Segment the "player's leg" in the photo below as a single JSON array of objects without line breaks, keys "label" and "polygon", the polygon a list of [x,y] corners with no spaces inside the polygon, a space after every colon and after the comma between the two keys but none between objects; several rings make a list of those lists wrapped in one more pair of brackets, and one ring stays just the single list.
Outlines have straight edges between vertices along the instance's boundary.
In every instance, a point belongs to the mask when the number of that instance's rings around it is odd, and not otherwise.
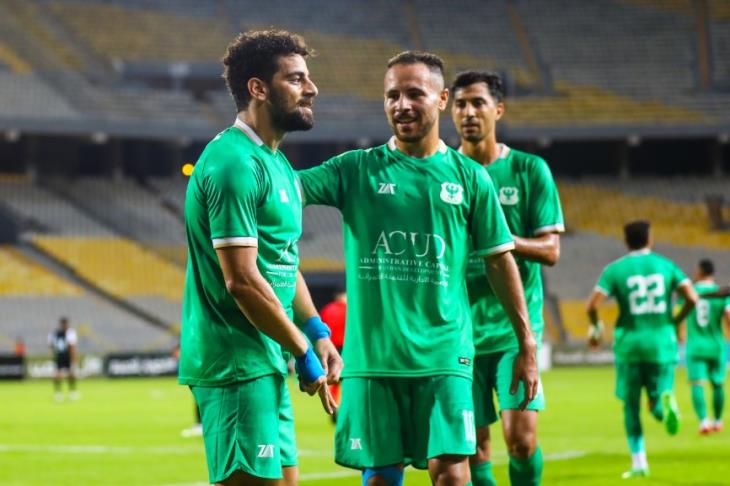
[{"label": "player's leg", "polygon": [[297,486],[299,476],[295,428],[294,423],[294,412],[288,387],[285,380],[281,380],[280,393],[281,398],[279,406],[279,444],[283,479],[279,484],[282,486]]},{"label": "player's leg", "polygon": [[621,476],[627,478],[648,475],[648,463],[640,418],[641,382],[640,364],[616,363],[616,395],[623,403],[624,426],[632,462],[631,469]]},{"label": "player's leg", "polygon": [[509,473],[512,485],[539,485],[541,481],[543,468],[543,460],[542,453],[537,440],[537,432],[538,412],[545,409],[545,400],[541,382],[539,386],[537,396],[529,403],[525,411],[520,411],[519,407],[524,399],[524,384],[520,383],[516,393],[511,395],[512,372],[518,351],[511,350],[504,353],[499,362],[497,374],[497,389],[504,436],[509,458]]},{"label": "player's leg", "polygon": [[62,382],[64,374],[63,370],[57,364],[53,379],[54,395],[55,400],[62,401],[64,397],[62,390]]},{"label": "player's leg", "polygon": [[282,478],[282,448],[280,442],[280,407],[284,377],[280,375],[268,375],[259,378],[218,387],[191,387],[200,411],[203,427],[203,436],[209,473],[209,482],[230,485],[279,485]]},{"label": "player's leg", "polygon": [[404,452],[401,434],[402,428],[401,408],[395,395],[396,378],[372,378],[358,377],[343,379],[342,384],[342,399],[337,421],[335,435],[335,462],[343,466],[361,470],[364,486],[397,486],[402,485]]},{"label": "player's leg", "polygon": [[714,423],[713,424],[713,431],[718,432],[722,430],[722,416],[724,408],[725,397],[724,392],[724,384],[726,373],[726,360],[724,354],[717,359],[712,361],[709,371],[709,379],[712,385]]},{"label": "player's leg", "polygon": [[68,374],[67,375],[69,391],[69,398],[72,400],[76,400],[80,398],[80,396],[77,390],[77,378],[75,369],[75,365],[69,364]]},{"label": "player's leg", "polygon": [[705,399],[704,388],[706,382],[708,378],[708,363],[706,360],[694,358],[687,356],[687,364],[688,376],[690,383],[693,408],[700,422],[699,431],[702,435],[711,432],[712,425],[707,416],[707,408]]},{"label": "player's leg", "polygon": [[411,398],[413,405],[411,442],[405,446],[406,451],[411,451],[414,467],[422,467],[426,461],[432,483],[439,486],[453,485],[460,486],[470,484],[470,474],[468,458],[476,452],[476,431],[474,419],[474,404],[472,394],[472,380],[459,376],[446,375],[413,380],[414,385],[411,391]]},{"label": "player's leg", "polygon": [[470,472],[468,456],[460,455],[442,455],[428,460],[428,468],[430,477],[433,485],[438,486],[464,486],[474,484],[470,482]]},{"label": "player's leg", "polygon": [[496,385],[497,362],[503,353],[493,353],[487,355],[474,357],[474,380],[472,386],[474,402],[474,414],[476,429],[477,450],[475,455],[469,457],[472,486],[496,486],[496,481],[493,475],[491,457],[491,438],[489,426],[499,420],[493,397],[493,390]]},{"label": "player's leg", "polygon": [[649,396],[649,403],[651,412],[657,420],[662,421],[667,431],[671,435],[677,435],[680,424],[680,415],[678,405],[673,391],[674,377],[674,364],[667,364],[647,363],[642,366],[642,380]]}]

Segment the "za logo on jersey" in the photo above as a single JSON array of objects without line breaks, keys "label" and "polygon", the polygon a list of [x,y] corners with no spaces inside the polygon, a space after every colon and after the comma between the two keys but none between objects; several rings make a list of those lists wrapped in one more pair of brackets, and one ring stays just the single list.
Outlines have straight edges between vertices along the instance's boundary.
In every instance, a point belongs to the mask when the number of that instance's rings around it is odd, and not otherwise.
[{"label": "za logo on jersey", "polygon": [[499,191],[499,200],[502,205],[516,205],[519,201],[519,190],[515,187],[502,187]]},{"label": "za logo on jersey", "polygon": [[395,193],[395,188],[396,184],[392,183],[379,183],[378,194],[389,194],[394,195]]},{"label": "za logo on jersey", "polygon": [[261,444],[257,446],[258,448],[257,458],[273,458],[274,456],[274,446],[269,444]]},{"label": "za logo on jersey", "polygon": [[451,204],[461,204],[463,201],[463,187],[458,184],[448,182],[444,182],[441,186],[440,198],[445,202]]},{"label": "za logo on jersey", "polygon": [[350,449],[353,450],[362,450],[361,438],[350,438]]}]

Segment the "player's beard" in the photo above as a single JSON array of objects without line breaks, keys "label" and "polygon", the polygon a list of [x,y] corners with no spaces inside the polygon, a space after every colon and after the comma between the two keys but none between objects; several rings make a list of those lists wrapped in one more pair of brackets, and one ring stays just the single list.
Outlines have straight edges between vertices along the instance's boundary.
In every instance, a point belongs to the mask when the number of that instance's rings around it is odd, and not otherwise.
[{"label": "player's beard", "polygon": [[394,134],[399,141],[406,143],[412,143],[417,142],[426,137],[433,127],[436,121],[435,119],[425,117],[421,115],[415,119],[414,122],[420,122],[420,128],[409,133],[404,133],[399,130],[397,122],[397,119],[391,119],[390,124]]},{"label": "player's beard", "polygon": [[314,125],[314,118],[311,112],[307,113],[298,106],[291,110],[287,110],[287,105],[285,100],[279,95],[277,91],[271,90],[270,111],[272,124],[278,129],[284,132],[301,131],[306,131],[311,129]]}]

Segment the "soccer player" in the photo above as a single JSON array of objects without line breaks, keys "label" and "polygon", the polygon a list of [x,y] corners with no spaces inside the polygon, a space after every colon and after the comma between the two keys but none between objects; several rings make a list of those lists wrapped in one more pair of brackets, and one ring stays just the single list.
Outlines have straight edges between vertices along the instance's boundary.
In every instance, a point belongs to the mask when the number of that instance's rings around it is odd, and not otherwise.
[{"label": "soccer player", "polygon": [[[689,280],[676,264],[666,258],[651,251],[652,242],[649,223],[645,221],[633,221],[624,226],[625,241],[630,253],[606,266],[588,302],[587,309],[590,322],[590,345],[599,344],[603,327],[598,315],[598,307],[608,296],[617,299],[619,313],[614,334],[614,348],[616,372],[616,396],[624,402],[624,423],[632,460],[632,469],[623,474],[624,478],[648,476],[649,470],[640,419],[640,401],[642,388],[646,388],[651,413],[657,420],[662,421],[670,435],[677,434],[679,427],[679,413],[673,392],[674,368],[677,358],[677,344],[676,325],[684,320],[697,302],[698,297]],[[685,300],[677,316],[672,316],[672,295],[676,290]]]},{"label": "soccer player", "polygon": [[[496,125],[504,113],[504,91],[500,76],[489,72],[467,71],[458,74],[451,87],[453,121],[461,139],[460,152],[486,167],[499,195],[499,201],[515,243],[514,255],[520,271],[533,334],[539,346],[543,329],[543,293],[541,265],[553,265],[558,261],[560,252],[560,233],[564,231],[563,217],[558,192],[549,168],[544,160],[537,156],[516,150],[497,142]],[[509,475],[513,485],[540,485],[543,465],[542,454],[537,442],[537,412],[544,409],[543,389],[539,387],[537,396],[522,410],[525,397],[522,388],[515,394],[510,393],[512,367],[518,352],[518,342],[509,322],[509,318],[486,279],[482,259],[470,258],[467,277],[474,330],[475,353],[473,390],[478,453],[470,458],[472,481],[475,486],[491,486],[496,484],[491,467],[491,436],[489,426],[499,419],[493,399],[493,390],[496,391],[504,436],[509,456]]]},{"label": "soccer player", "polygon": [[[714,279],[714,265],[712,261],[704,259],[699,262],[694,279],[694,287],[700,298],[692,312],[687,317],[687,332],[686,355],[688,373],[691,389],[693,407],[700,421],[699,432],[705,434],[723,429],[721,419],[724,406],[724,383],[726,371],[726,353],[722,325],[723,317],[730,328],[730,300],[717,298],[711,299],[703,299],[703,294],[718,291],[718,286]],[[708,417],[703,387],[708,380],[712,387],[714,421],[711,421]]]},{"label": "soccer player", "polygon": [[[284,31],[260,31],[241,34],[229,45],[224,60],[224,77],[235,102],[238,113],[235,124],[217,135],[202,152],[188,185],[185,206],[186,231],[189,251],[183,307],[179,383],[190,386],[201,414],[210,482],[227,485],[268,485],[297,483],[296,453],[292,409],[286,382],[288,352],[295,357],[301,387],[311,394],[318,392],[326,411],[331,414],[335,405],[324,380],[338,381],[342,363],[329,338],[329,329],[320,321],[298,267],[297,242],[301,235],[302,206],[296,174],[278,146],[287,132],[310,129],[313,125],[312,104],[318,91],[310,78],[305,59],[310,51],[300,37]],[[311,346],[292,320],[302,322]]]},{"label": "soccer player", "polygon": [[58,328],[49,334],[48,338],[48,342],[54,357],[55,371],[53,383],[54,383],[54,396],[57,401],[62,401],[64,397],[62,390],[62,381],[65,376],[68,380],[69,396],[70,400],[77,400],[80,396],[76,388],[76,380],[75,369],[78,360],[77,355],[77,336],[76,331],[69,326],[69,321],[67,317],[61,317],[58,324]]},{"label": "soccer player", "polygon": [[469,483],[468,457],[476,451],[471,381],[474,349],[465,274],[470,247],[486,262],[487,274],[516,329],[520,349],[515,362],[513,388],[523,379],[528,403],[536,394],[538,385],[534,338],[531,333],[518,270],[510,251],[514,244],[487,172],[475,162],[447,147],[439,137],[439,116],[448,103],[448,91],[444,86],[443,60],[430,53],[406,51],[389,60],[384,82],[384,109],[394,135],[386,144],[365,150],[350,151],[333,158],[319,166],[299,173],[306,204],[322,204],[337,207],[343,215],[348,309],[344,356],[347,364],[343,376],[342,402],[335,434],[336,463],[363,471],[363,485],[401,485],[404,465],[427,468],[434,485],[463,485]]}]

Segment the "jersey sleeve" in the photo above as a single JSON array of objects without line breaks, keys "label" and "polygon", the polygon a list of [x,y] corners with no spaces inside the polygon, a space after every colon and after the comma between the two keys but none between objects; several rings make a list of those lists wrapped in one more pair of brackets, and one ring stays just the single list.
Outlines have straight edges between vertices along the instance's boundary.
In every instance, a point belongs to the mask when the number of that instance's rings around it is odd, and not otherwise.
[{"label": "jersey sleeve", "polygon": [[66,340],[69,345],[76,345],[78,340],[76,331],[73,329],[68,329],[66,332]]},{"label": "jersey sleeve", "polygon": [[608,297],[615,295],[615,279],[611,267],[607,266],[603,271],[599,277],[598,281],[595,286],[595,289]]},{"label": "jersey sleeve", "polygon": [[268,181],[264,176],[255,160],[251,158],[243,161],[237,160],[228,160],[221,164],[217,164],[215,169],[206,174],[204,182],[212,242],[215,249],[231,246],[245,246],[254,247],[258,246],[257,220],[257,209],[262,201],[262,197],[266,190]]},{"label": "jersey sleeve", "polygon": [[299,171],[299,176],[304,205],[317,204],[342,208],[347,179],[346,175],[349,167],[354,163],[355,152],[347,152],[330,159],[316,167]]},{"label": "jersey sleeve", "polygon": [[515,247],[513,239],[497,197],[493,183],[485,168],[478,167],[475,172],[470,218],[468,223],[473,245],[473,254],[482,257],[510,251]]},{"label": "jersey sleeve", "polygon": [[530,173],[530,193],[529,208],[531,232],[533,236],[549,233],[565,231],[563,215],[558,190],[548,165],[543,159],[537,158],[533,164]]}]

